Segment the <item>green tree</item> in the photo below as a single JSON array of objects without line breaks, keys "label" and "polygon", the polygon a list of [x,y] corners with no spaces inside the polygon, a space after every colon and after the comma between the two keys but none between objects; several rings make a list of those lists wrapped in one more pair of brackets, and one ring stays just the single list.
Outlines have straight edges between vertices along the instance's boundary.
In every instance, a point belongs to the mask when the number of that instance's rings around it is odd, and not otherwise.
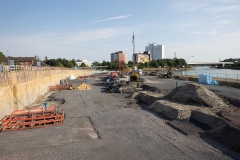
[{"label": "green tree", "polygon": [[138,69],[143,69],[145,67],[144,63],[141,63],[141,62],[137,64]]},{"label": "green tree", "polygon": [[80,66],[81,67],[87,67],[87,66],[83,61]]},{"label": "green tree", "polygon": [[76,59],[72,59],[71,61],[74,66],[77,66],[77,64],[75,60]]},{"label": "green tree", "polygon": [[131,67],[133,66],[133,61],[128,61],[128,66]]},{"label": "green tree", "polygon": [[119,68],[118,63],[119,62],[110,62],[109,65],[109,69],[112,70],[118,70],[118,66]]},{"label": "green tree", "polygon": [[108,66],[110,64],[104,60],[103,61],[101,65],[104,66]]},{"label": "green tree", "polygon": [[94,66],[100,66],[101,64],[99,62],[95,61],[91,64]]},{"label": "green tree", "polygon": [[0,63],[4,61],[5,56],[1,51],[0,54]]}]

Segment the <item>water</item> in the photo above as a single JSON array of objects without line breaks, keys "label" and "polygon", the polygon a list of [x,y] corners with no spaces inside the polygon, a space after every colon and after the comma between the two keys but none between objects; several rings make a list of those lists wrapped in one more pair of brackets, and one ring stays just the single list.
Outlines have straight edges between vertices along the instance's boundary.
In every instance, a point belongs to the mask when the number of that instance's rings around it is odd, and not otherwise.
[{"label": "water", "polygon": [[219,78],[234,79],[238,79],[236,80],[240,79],[240,70],[224,69],[220,69],[205,67],[200,67],[196,68],[193,68],[196,70],[180,71],[175,71],[174,73],[178,75],[191,75],[198,76],[200,74],[211,74],[213,78],[214,77]]}]

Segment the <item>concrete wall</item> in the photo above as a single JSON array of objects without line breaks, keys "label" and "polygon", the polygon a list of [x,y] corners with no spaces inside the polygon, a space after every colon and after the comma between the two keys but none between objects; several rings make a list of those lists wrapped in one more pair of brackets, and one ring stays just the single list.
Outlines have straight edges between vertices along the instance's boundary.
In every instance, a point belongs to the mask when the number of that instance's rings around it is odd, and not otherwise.
[{"label": "concrete wall", "polygon": [[59,84],[61,79],[65,79],[71,75],[75,75],[75,77],[87,75],[91,75],[93,70],[47,70],[43,71],[32,71],[10,72],[4,72],[0,73],[0,120],[6,115],[10,114],[14,110],[21,109],[26,107],[34,102],[49,91],[49,87],[54,85]]}]

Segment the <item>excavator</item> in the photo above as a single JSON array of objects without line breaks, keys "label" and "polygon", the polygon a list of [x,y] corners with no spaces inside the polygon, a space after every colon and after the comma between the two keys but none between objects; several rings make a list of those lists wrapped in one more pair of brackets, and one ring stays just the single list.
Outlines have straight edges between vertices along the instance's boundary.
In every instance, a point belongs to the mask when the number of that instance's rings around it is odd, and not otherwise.
[{"label": "excavator", "polygon": [[164,77],[168,78],[172,78],[174,75],[170,67],[167,68],[168,72],[163,74],[162,75],[163,79]]},{"label": "excavator", "polygon": [[134,71],[130,77],[130,81],[138,82],[137,83],[137,87],[139,87],[140,75],[139,73],[135,72]]}]

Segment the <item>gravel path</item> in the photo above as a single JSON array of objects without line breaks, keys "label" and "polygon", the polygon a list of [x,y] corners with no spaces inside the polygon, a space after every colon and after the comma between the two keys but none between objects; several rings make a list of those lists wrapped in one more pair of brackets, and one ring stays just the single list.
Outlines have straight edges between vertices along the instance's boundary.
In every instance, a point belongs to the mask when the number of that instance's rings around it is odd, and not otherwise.
[{"label": "gravel path", "polygon": [[[196,136],[187,136],[175,130],[165,123],[165,119],[159,115],[147,110],[139,108],[137,109],[122,107],[127,99],[128,94],[118,94],[102,93],[101,87],[92,85],[97,81],[90,79],[84,82],[88,84],[93,88],[91,90],[83,91],[70,91],[68,90],[57,92],[52,95],[57,99],[65,99],[65,103],[59,106],[64,106],[66,114],[66,118],[64,124],[60,126],[39,129],[9,132],[0,133],[0,159],[56,159],[97,159],[101,160],[124,159],[144,159],[182,159],[186,160],[199,159],[240,159],[240,155],[235,153],[219,144],[207,138],[200,138]],[[166,81],[161,83],[166,89],[171,88]],[[74,83],[81,83],[79,80]],[[181,82],[181,85],[187,82]]]}]

